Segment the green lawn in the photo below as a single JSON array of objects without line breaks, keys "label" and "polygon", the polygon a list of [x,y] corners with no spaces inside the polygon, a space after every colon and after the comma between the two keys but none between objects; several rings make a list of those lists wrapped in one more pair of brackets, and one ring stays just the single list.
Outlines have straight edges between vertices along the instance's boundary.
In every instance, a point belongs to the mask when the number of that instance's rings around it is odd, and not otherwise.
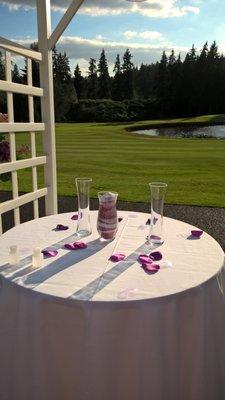
[{"label": "green lawn", "polygon": [[[152,138],[127,132],[125,128],[135,124],[103,124],[88,123],[84,124],[60,124],[56,125],[58,182],[58,195],[75,195],[74,178],[78,176],[89,176],[93,178],[91,197],[96,197],[98,191],[107,189],[117,191],[121,200],[136,201],[144,202],[149,201],[149,191],[148,182],[153,181],[164,181],[168,183],[166,202],[173,204],[187,204],[225,207],[225,140],[209,139],[192,139]],[[19,188],[22,192],[31,190],[31,170],[19,171]],[[224,116],[203,116],[195,119],[170,120],[170,122],[187,122],[185,123],[224,121]],[[29,134],[19,134],[18,144],[29,143]],[[38,153],[41,154],[41,135],[37,134]],[[1,189],[6,190],[10,189],[10,183],[0,183]],[[39,182],[40,188],[43,182],[42,171],[39,167]],[[156,124],[155,121],[144,121],[136,125]],[[169,121],[157,121],[160,125]]]}]

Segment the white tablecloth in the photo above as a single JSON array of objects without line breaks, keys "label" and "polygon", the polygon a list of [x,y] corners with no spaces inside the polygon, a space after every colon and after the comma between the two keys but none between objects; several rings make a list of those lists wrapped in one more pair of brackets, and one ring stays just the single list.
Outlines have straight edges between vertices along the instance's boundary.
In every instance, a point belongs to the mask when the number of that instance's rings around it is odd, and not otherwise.
[{"label": "white tablecloth", "polygon": [[[149,245],[144,242],[149,230],[145,224],[150,215],[120,211],[119,216],[123,217],[116,239],[112,242],[100,243],[96,229],[96,213],[92,212],[93,234],[84,240],[88,245],[87,250],[69,251],[63,248],[64,243],[73,242],[77,223],[71,219],[72,214],[64,214],[44,218],[21,225],[5,233],[0,239],[0,268],[1,278],[0,303],[0,400],[123,400],[177,400],[225,400],[225,308],[223,290],[223,273],[224,253],[215,240],[205,233],[199,240],[190,237],[191,226],[181,222],[164,218],[165,242],[159,249],[163,255],[163,260],[171,260],[172,267],[163,267],[154,275],[147,275],[137,261],[138,255],[150,251]],[[36,270],[32,269],[31,262],[32,248],[37,247],[59,249],[58,257],[44,260],[42,268]],[[19,245],[21,259],[17,266],[8,266],[8,251],[11,244]],[[115,264],[108,260],[113,252],[122,252],[126,254],[126,260]],[[121,300],[121,292],[127,289],[135,289],[127,300]],[[68,231],[54,231],[55,226],[59,223],[70,226]]]}]

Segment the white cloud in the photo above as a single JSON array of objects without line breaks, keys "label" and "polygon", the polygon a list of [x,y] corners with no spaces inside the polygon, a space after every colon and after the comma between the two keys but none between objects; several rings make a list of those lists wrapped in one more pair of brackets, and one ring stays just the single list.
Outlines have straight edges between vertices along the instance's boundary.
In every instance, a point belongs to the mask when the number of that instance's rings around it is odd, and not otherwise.
[{"label": "white cloud", "polygon": [[[136,13],[148,17],[166,18],[175,17],[181,17],[189,13],[199,14],[200,10],[197,3],[196,5],[196,0],[192,0],[191,5],[189,0],[187,0],[188,4],[185,6],[179,6],[179,0],[150,0],[138,3],[135,3],[124,0],[84,0],[83,4],[80,9],[79,13],[94,16],[100,16],[109,15],[114,16],[123,14]],[[11,10],[17,10],[21,8],[29,9],[35,6],[35,0],[8,0],[10,1],[0,0],[0,4],[7,6]],[[65,11],[70,3],[70,0],[52,0],[52,9],[56,11]]]},{"label": "white cloud", "polygon": [[97,34],[99,35],[96,35],[96,39],[98,40],[102,40],[105,39],[101,34]]},{"label": "white cloud", "polygon": [[156,41],[160,41],[164,40],[164,35],[163,37],[162,33],[155,31],[145,31],[141,32],[133,31],[128,30],[128,31],[123,32],[124,37],[129,40],[135,38],[140,38],[146,40]]},{"label": "white cloud", "polygon": [[[138,66],[142,63],[150,64],[160,59],[161,55],[164,49],[169,54],[173,47],[177,55],[180,51],[183,56],[189,50],[185,47],[174,46],[167,42],[160,42],[155,44],[131,42],[129,44],[125,41],[113,41],[97,38],[89,39],[77,36],[63,36],[58,43],[57,48],[60,51],[65,51],[69,58],[71,63],[72,71],[77,63],[80,65],[83,74],[87,74],[89,59],[94,58],[98,62],[101,51],[104,48],[108,62],[109,68],[111,72],[117,55],[119,52],[122,62],[122,57],[128,46],[133,56],[133,63]],[[23,45],[28,45],[36,39],[34,37],[33,40],[27,38],[24,40],[16,40],[14,37],[14,40]]]},{"label": "white cloud", "polygon": [[138,33],[136,31],[132,31],[128,30],[128,31],[123,32],[124,37],[129,40],[135,38],[133,37],[137,37]]}]

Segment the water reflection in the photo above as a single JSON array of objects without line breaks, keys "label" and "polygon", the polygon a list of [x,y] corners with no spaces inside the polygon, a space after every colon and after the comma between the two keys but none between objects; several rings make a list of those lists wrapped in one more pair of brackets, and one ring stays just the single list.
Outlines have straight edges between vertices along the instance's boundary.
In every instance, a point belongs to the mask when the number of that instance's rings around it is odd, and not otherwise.
[{"label": "water reflection", "polygon": [[212,126],[202,126],[200,127],[196,126],[174,127],[164,127],[148,129],[134,131],[136,133],[153,137],[162,136],[181,138],[194,138],[192,137],[201,138],[210,138],[225,139],[225,125],[216,125]]}]

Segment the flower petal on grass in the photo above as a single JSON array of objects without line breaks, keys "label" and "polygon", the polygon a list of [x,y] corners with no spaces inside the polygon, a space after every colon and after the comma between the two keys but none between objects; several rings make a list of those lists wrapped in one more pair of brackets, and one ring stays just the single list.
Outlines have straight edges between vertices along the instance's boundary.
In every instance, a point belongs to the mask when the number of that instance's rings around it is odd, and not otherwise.
[{"label": "flower petal on grass", "polygon": [[109,259],[111,261],[116,262],[124,260],[126,257],[126,255],[122,253],[114,253],[116,254],[112,254]]},{"label": "flower petal on grass", "polygon": [[54,250],[43,250],[41,251],[44,256],[47,257],[54,257],[58,255],[58,251]]},{"label": "flower petal on grass", "polygon": [[56,226],[56,230],[59,231],[63,230],[67,230],[70,228],[67,226],[65,226],[61,224],[59,224]]}]

